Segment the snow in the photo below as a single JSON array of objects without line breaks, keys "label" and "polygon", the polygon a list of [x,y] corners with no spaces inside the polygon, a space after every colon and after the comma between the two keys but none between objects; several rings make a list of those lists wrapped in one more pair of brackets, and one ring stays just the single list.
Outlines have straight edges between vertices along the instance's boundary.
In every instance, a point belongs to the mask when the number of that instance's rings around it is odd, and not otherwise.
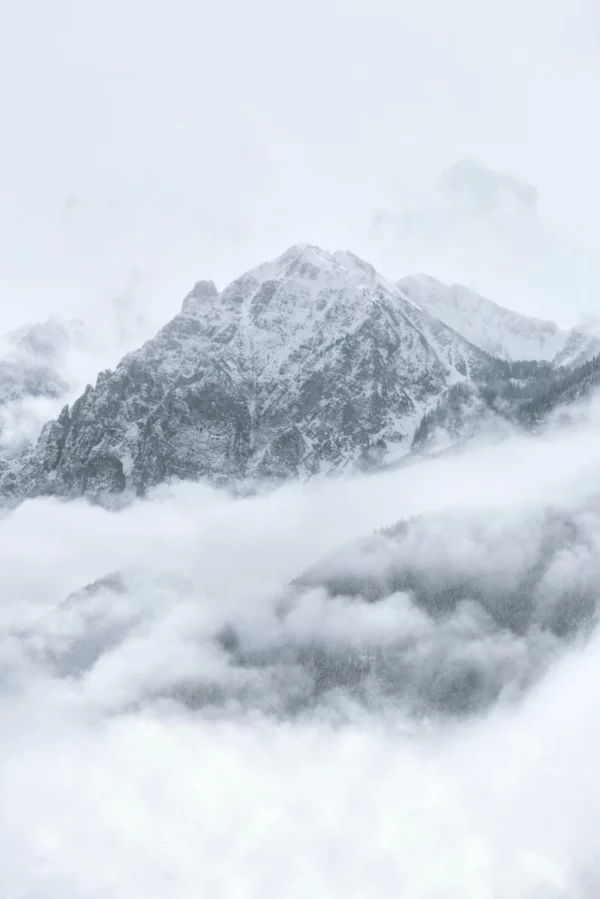
[{"label": "snow", "polygon": [[447,285],[429,276],[423,274],[405,278],[398,282],[398,286],[405,296],[410,297],[424,309],[472,343],[491,355],[506,361],[530,360],[550,362],[559,365],[576,366],[600,353],[600,319],[589,317],[570,330],[561,329],[553,322],[529,317],[503,307],[459,284]]},{"label": "snow", "polygon": [[[114,373],[106,372],[74,412],[78,425],[71,429],[60,463],[70,474],[64,485],[53,473],[56,490],[89,490],[86,472],[92,446],[105,466],[97,476],[99,489],[109,484],[116,459],[128,486],[136,489],[172,476],[214,478],[220,482],[256,477],[326,476],[362,463],[366,449],[378,465],[396,462],[410,452],[414,434],[424,414],[434,408],[450,387],[477,377],[493,364],[486,353],[505,359],[579,359],[594,348],[596,325],[585,325],[590,333],[561,331],[555,324],[516,314],[458,285],[448,286],[422,275],[394,284],[348,250],[331,252],[302,243],[243,274],[219,293],[212,282],[199,282],[185,299],[181,312],[140,349],[125,356]],[[47,489],[43,444],[23,468],[23,481],[38,478],[40,493]],[[373,446],[380,440],[386,446],[383,460]]]},{"label": "snow", "polygon": [[567,343],[570,332],[559,328],[555,323],[529,317],[502,307],[461,285],[446,285],[427,275],[419,275],[402,279],[398,284],[403,293],[411,297],[438,319],[474,344],[492,355],[507,361],[523,360],[552,361]]},{"label": "snow", "polygon": [[[198,282],[185,300],[181,312],[140,349],[125,356],[113,374],[108,373],[72,413],[78,418],[57,464],[76,474],[63,483],[55,476],[55,492],[111,488],[114,470],[125,476],[127,488],[185,472],[186,477],[242,478],[255,476],[309,476],[354,468],[368,447],[381,439],[388,448],[383,463],[407,454],[420,418],[452,384],[464,380],[471,367],[489,364],[479,350],[433,316],[370,265],[348,251],[329,252],[308,244],[293,246],[278,257],[244,273],[219,294],[211,282]],[[39,455],[29,459],[22,477],[38,479],[41,493],[45,488],[44,447],[40,444]],[[96,487],[89,487],[90,446],[102,464],[93,466]],[[212,384],[217,384],[217,400],[211,401]],[[98,424],[104,436],[98,444]]]}]

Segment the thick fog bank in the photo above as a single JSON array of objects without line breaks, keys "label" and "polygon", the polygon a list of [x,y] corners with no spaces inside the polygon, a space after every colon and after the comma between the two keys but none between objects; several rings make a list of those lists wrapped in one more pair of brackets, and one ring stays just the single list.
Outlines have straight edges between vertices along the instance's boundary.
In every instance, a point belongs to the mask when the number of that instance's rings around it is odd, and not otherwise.
[{"label": "thick fog bank", "polygon": [[411,899],[444,899],[449,896],[593,897],[598,887],[596,820],[600,806],[595,770],[600,741],[597,719],[600,646],[595,628],[599,529],[598,502],[600,433],[594,406],[572,423],[535,439],[516,437],[374,476],[296,484],[262,495],[237,500],[199,484],[163,489],[117,513],[82,503],[28,502],[0,521],[1,625],[0,874],[7,896],[75,897],[237,895],[407,896]]}]

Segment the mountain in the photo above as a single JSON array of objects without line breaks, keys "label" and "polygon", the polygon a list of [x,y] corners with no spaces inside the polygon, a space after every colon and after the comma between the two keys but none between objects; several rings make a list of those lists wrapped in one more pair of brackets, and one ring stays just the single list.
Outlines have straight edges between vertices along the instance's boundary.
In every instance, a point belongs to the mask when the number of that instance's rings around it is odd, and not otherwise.
[{"label": "mountain", "polygon": [[114,370],[101,373],[76,402],[45,427],[36,446],[28,449],[0,471],[0,494],[13,503],[27,496],[95,497],[127,491],[143,494],[148,488],[172,478],[207,478],[216,483],[233,483],[248,478],[286,478],[383,463],[409,453],[416,427],[425,413],[451,385],[467,380],[490,379],[499,363],[430,314],[367,263],[348,252],[329,253],[313,246],[297,245],[278,258],[247,272],[220,293],[212,282],[199,282],[185,299],[180,313],[140,349],[127,355]]},{"label": "mountain", "polygon": [[491,355],[507,361],[531,360],[552,362],[557,365],[575,367],[589,360],[600,353],[600,329],[597,322],[584,321],[571,330],[560,329],[555,323],[526,316],[507,309],[459,284],[447,285],[427,275],[405,277],[397,283],[403,293],[468,340]]},{"label": "mountain", "polygon": [[[556,580],[551,575],[564,553],[587,545],[589,537],[581,517],[567,510],[540,507],[515,516],[499,510],[456,509],[406,520],[342,547],[311,566],[293,583],[299,595],[291,598],[284,612],[291,617],[305,594],[333,604],[336,612],[351,610],[360,619],[362,644],[345,647],[327,645],[327,624],[332,620],[334,609],[319,619],[320,631],[312,630],[310,646],[301,646],[319,674],[330,690],[344,680],[364,691],[376,681],[387,695],[429,715],[433,711],[453,714],[480,711],[501,697],[513,698],[529,687],[570,644],[588,633],[597,621],[598,595],[594,565],[586,565]],[[282,646],[279,658],[295,661],[294,651]],[[368,631],[379,627],[378,638],[369,645]],[[236,654],[243,656],[244,640],[238,635]],[[269,662],[274,665],[273,640]],[[505,562],[511,557],[510,577]],[[338,640],[343,632],[340,627],[334,634]]]},{"label": "mountain", "polygon": [[504,308],[459,284],[447,285],[426,274],[401,279],[398,284],[401,290],[437,318],[491,355],[509,361],[527,359],[550,361],[562,350],[568,338],[568,332],[561,331],[556,324],[528,317]]},{"label": "mountain", "polygon": [[442,173],[437,183],[437,188],[440,195],[460,204],[488,211],[496,211],[506,209],[535,212],[538,204],[538,192],[535,186],[507,174],[490,169],[471,159],[466,159],[458,162]]},{"label": "mountain", "polygon": [[[192,636],[196,653],[208,645],[212,666],[182,666],[162,686],[153,679],[146,683],[146,696],[165,696],[196,709],[226,707],[234,703],[279,718],[292,718],[326,705],[343,715],[350,703],[373,709],[392,704],[420,717],[464,715],[481,712],[498,702],[519,698],[576,642],[585,638],[598,620],[597,563],[588,550],[596,516],[544,504],[511,511],[503,508],[459,508],[411,518],[339,547],[304,570],[252,615],[236,614],[236,607],[224,602]],[[15,634],[35,662],[47,664],[55,676],[78,680],[89,673],[101,657],[145,631],[157,609],[149,609],[142,572],[111,573],[72,594],[35,623],[35,631],[24,630]],[[577,559],[577,565],[564,566],[565,552]],[[217,681],[218,671],[229,672]]]},{"label": "mountain", "polygon": [[589,398],[600,385],[600,355],[574,368],[556,367],[549,363],[531,362],[499,363],[497,371],[484,382],[465,381],[451,386],[443,395],[436,406],[424,414],[413,436],[412,452],[438,452],[456,445],[481,434],[503,436],[517,428],[533,430],[557,410],[563,412],[574,404]]},{"label": "mountain", "polygon": [[[466,159],[451,167],[429,185],[415,182],[413,190],[398,193],[399,207],[380,210],[360,240],[367,255],[385,271],[393,271],[399,260],[403,262],[401,274],[427,272],[447,283],[457,282],[476,286],[480,294],[502,301],[504,296],[515,309],[537,309],[585,307],[593,310],[598,303],[597,289],[600,273],[597,256],[588,245],[545,219],[543,198],[534,185]],[[412,194],[412,203],[405,202]]]},{"label": "mountain", "polygon": [[554,359],[555,364],[574,367],[590,361],[595,356],[600,354],[600,320],[588,316],[583,318],[570,332],[564,346]]},{"label": "mountain", "polygon": [[562,407],[566,407],[590,397],[600,385],[600,355],[572,369],[561,369],[554,378],[545,383],[520,409],[520,417],[526,424],[535,424],[543,420],[553,411]]}]

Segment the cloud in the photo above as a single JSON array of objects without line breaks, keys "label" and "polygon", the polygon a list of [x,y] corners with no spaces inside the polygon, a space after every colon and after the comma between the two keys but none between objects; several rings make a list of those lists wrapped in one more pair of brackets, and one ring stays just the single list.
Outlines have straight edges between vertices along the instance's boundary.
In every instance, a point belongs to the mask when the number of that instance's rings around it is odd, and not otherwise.
[{"label": "cloud", "polygon": [[395,212],[384,206],[373,219],[364,250],[382,269],[398,274],[400,265],[406,270],[430,274],[450,283],[463,283],[509,308],[543,318],[550,318],[569,328],[583,321],[582,316],[596,310],[598,271],[592,233],[576,229],[567,232],[563,220],[551,220],[535,186],[471,160],[463,160],[445,170],[411,207],[401,206]]},{"label": "cloud", "polygon": [[[79,502],[29,501],[0,521],[0,569],[2,573],[0,722],[4,736],[0,753],[0,874],[8,896],[184,897],[198,891],[234,896],[243,889],[264,895],[367,895],[376,885],[379,895],[439,899],[449,894],[593,897],[598,886],[597,842],[592,822],[600,809],[594,774],[600,734],[594,724],[597,695],[598,635],[588,627],[595,606],[600,534],[595,484],[598,454],[597,411],[593,406],[568,428],[476,447],[377,475],[299,484],[240,499],[202,485],[177,484],[115,513]],[[379,665],[360,668],[375,652]]]},{"label": "cloud", "polygon": [[[346,4],[306,2],[291,29],[287,12],[272,0],[204,6],[177,0],[169,11],[162,0],[92,3],[75,10],[67,0],[58,0],[50,16],[41,0],[32,0],[27,10],[4,12],[0,35],[6,139],[2,146],[0,236],[4,247],[2,329],[51,312],[92,318],[126,283],[133,268],[145,276],[141,296],[145,315],[156,327],[170,316],[195,280],[211,277],[220,285],[300,239],[365,252],[360,238],[377,209],[419,209],[435,177],[458,160],[469,157],[538,187],[542,221],[593,246],[598,233],[599,183],[597,169],[600,135],[593,110],[599,67],[595,10],[589,0],[512,0],[485,10],[475,0],[458,0],[452,5],[433,0],[414,5],[358,0]],[[547,317],[583,304],[571,289],[563,295],[564,280],[548,302]],[[411,274],[412,262],[400,249],[383,269],[391,278]],[[29,63],[30,54],[45,77],[40,81]],[[455,279],[469,280],[470,272],[462,266]],[[523,291],[514,301],[528,306]],[[420,257],[427,263],[427,242]],[[546,256],[541,263],[556,271]]]}]

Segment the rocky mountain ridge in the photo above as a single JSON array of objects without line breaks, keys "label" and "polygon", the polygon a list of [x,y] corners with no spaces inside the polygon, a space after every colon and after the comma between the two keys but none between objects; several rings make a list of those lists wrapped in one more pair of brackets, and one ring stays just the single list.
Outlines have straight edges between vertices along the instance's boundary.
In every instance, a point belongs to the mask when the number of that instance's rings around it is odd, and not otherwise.
[{"label": "rocky mountain ridge", "polygon": [[584,320],[571,329],[561,329],[553,322],[534,318],[505,308],[460,284],[445,284],[428,275],[418,275],[404,278],[397,282],[402,291],[429,312],[471,342],[493,356],[508,362],[526,360],[551,362],[557,366],[578,367],[600,353],[600,330],[596,321]]},{"label": "rocky mountain ridge", "polygon": [[0,474],[0,492],[11,501],[36,495],[95,496],[126,491],[141,492],[172,477],[229,483],[246,478],[282,478],[330,472],[408,454],[416,427],[424,413],[451,384],[487,374],[497,363],[428,313],[370,266],[350,253],[328,253],[316,247],[300,245],[241,276],[220,293],[212,282],[199,282],[185,300],[180,313],[140,349],[126,356],[113,372],[103,372],[70,409],[66,407],[57,420],[46,425],[37,445],[27,450]]},{"label": "rocky mountain ridge", "polygon": [[[554,325],[520,316],[467,292],[427,279],[405,279],[396,285],[349,251],[330,253],[303,243],[240,276],[220,293],[211,281],[199,281],[183,302],[181,312],[139,349],[125,356],[113,371],[103,371],[75,402],[45,426],[36,445],[28,447],[14,459],[0,461],[0,498],[10,505],[35,496],[104,498],[116,494],[142,495],[151,487],[173,479],[206,480],[223,485],[311,476],[392,464],[426,447],[434,430],[445,429],[452,444],[471,436],[492,421],[531,424],[558,404],[594,388],[597,368],[556,366],[544,357],[559,358],[569,341]],[[521,364],[506,361],[517,348],[543,357]],[[479,309],[479,330],[469,314]],[[454,328],[448,325],[452,307]]]}]

